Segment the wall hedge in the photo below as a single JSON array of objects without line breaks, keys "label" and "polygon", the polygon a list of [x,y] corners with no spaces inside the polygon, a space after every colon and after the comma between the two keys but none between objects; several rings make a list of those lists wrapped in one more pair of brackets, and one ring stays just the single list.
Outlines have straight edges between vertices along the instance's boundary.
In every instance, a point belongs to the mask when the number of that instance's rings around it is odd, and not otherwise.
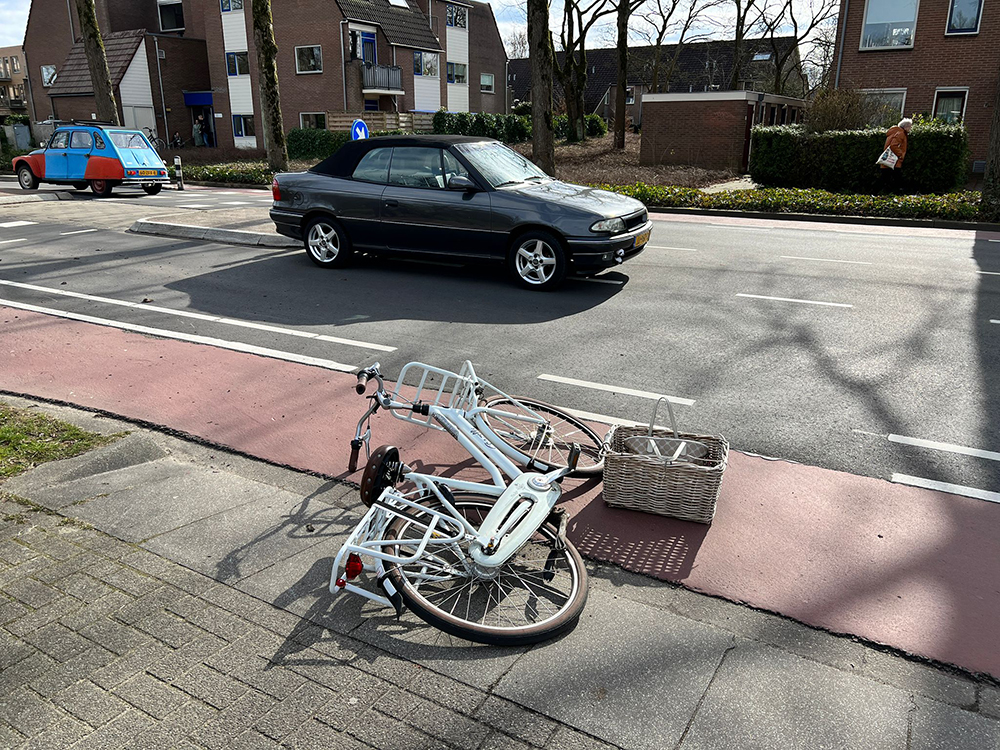
[{"label": "wall hedge", "polygon": [[[752,147],[749,168],[752,179],[759,184],[771,187],[819,188],[836,192],[877,193],[882,191],[880,169],[875,163],[884,146],[885,131],[876,129],[807,133],[802,126],[756,126],[752,132]],[[902,190],[909,193],[945,193],[964,184],[969,157],[968,138],[964,126],[925,121],[915,123],[911,132],[902,172]]]}]

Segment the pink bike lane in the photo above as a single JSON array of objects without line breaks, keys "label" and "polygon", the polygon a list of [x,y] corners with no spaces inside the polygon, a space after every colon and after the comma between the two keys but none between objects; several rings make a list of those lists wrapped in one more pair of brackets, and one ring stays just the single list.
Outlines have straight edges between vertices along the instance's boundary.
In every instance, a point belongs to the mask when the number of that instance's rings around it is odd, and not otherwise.
[{"label": "pink bike lane", "polygon": [[[809,466],[733,453],[725,476],[715,522],[708,526],[606,507],[598,480],[566,481],[563,504],[571,513],[570,537],[584,555],[696,590],[784,615],[814,626],[888,645],[909,653],[1000,677],[996,625],[1000,620],[1000,581],[995,574],[1000,558],[1000,505]],[[355,394],[353,375],[196,344],[152,338],[115,329],[0,307],[0,391],[64,402],[163,427],[275,463],[357,482],[361,473],[348,474],[349,441],[366,402]],[[407,463],[435,472],[469,471],[470,459],[450,437],[380,414],[374,419],[372,445],[395,444]]]}]

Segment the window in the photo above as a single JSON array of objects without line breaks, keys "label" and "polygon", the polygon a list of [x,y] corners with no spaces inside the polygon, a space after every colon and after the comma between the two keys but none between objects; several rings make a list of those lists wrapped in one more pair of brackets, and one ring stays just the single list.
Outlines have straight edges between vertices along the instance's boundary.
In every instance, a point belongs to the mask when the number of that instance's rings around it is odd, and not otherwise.
[{"label": "window", "polygon": [[967,89],[951,90],[939,90],[935,93],[934,117],[949,123],[961,121],[964,117],[966,102],[968,93]]},{"label": "window", "polygon": [[248,52],[235,52],[226,54],[228,76],[249,75],[249,69]]},{"label": "window", "polygon": [[379,111],[379,101],[371,99],[364,99],[364,111]]},{"label": "window", "polygon": [[51,87],[57,78],[56,66],[52,65],[44,65],[40,67],[42,83],[43,87]]},{"label": "window", "polygon": [[295,55],[296,71],[299,74],[312,73],[321,73],[323,69],[321,45],[312,45],[295,47]]},{"label": "window", "polygon": [[77,149],[91,149],[93,145],[93,140],[89,132],[85,131],[73,131],[70,140],[70,148]]},{"label": "window", "polygon": [[233,128],[235,137],[255,137],[255,132],[254,119],[252,115],[233,115]]},{"label": "window", "polygon": [[50,141],[48,148],[53,149],[64,149],[68,147],[69,131],[56,131],[53,135]]},{"label": "window", "polygon": [[326,117],[325,113],[300,113],[300,128],[326,130]]},{"label": "window", "polygon": [[352,179],[371,182],[383,183],[387,182],[390,157],[392,152],[392,148],[378,148],[369,152],[362,158],[352,174]]},{"label": "window", "polygon": [[486,93],[494,93],[494,74],[482,73],[480,77],[480,82],[481,92]]},{"label": "window", "polygon": [[887,49],[913,46],[913,42],[917,13],[918,0],[867,0],[860,49]]},{"label": "window", "polygon": [[12,69],[15,73],[20,71],[19,60],[16,56],[11,58]]},{"label": "window", "polygon": [[388,182],[393,185],[423,188],[444,188],[444,183],[442,164],[441,149],[436,148],[412,147],[394,148]]},{"label": "window", "polygon": [[406,8],[408,7],[406,0],[389,0],[390,5]]},{"label": "window", "polygon": [[447,77],[448,83],[463,84],[467,84],[467,67],[465,64],[457,63],[447,63]]},{"label": "window", "polygon": [[439,77],[438,57],[438,53],[414,51],[414,76],[420,76]]},{"label": "window", "polygon": [[467,28],[467,9],[463,7],[448,4],[446,7],[446,23],[448,27]]},{"label": "window", "polygon": [[449,151],[445,150],[443,154],[445,185],[450,181],[451,177],[457,176],[470,177],[467,170]]},{"label": "window", "polygon": [[549,180],[549,176],[527,159],[516,152],[497,142],[461,143],[454,147],[479,173],[494,188],[510,184],[518,184],[531,180]]},{"label": "window", "polygon": [[109,137],[118,149],[132,149],[139,150],[152,148],[143,135],[135,132],[108,132]]},{"label": "window", "polygon": [[96,148],[101,150],[105,149],[105,143],[100,133],[95,132],[94,134],[95,144]]},{"label": "window", "polygon": [[227,12],[241,10],[243,9],[244,0],[221,0],[221,8],[222,12]]},{"label": "window", "polygon": [[903,114],[905,103],[906,89],[886,89],[882,90],[868,90],[860,92],[878,104],[877,111],[872,117],[871,126],[881,126],[891,121],[893,125]]},{"label": "window", "polygon": [[752,60],[754,62],[763,62],[771,60],[771,52],[759,52],[754,54]]},{"label": "window", "polygon": [[158,0],[158,5],[160,26],[160,30],[166,32],[183,30],[185,26],[183,14],[183,6],[181,0]]},{"label": "window", "polygon": [[626,105],[631,105],[635,103],[635,93],[634,86],[627,86],[626,89]]},{"label": "window", "polygon": [[982,0],[951,0],[946,34],[978,34],[982,8]]}]

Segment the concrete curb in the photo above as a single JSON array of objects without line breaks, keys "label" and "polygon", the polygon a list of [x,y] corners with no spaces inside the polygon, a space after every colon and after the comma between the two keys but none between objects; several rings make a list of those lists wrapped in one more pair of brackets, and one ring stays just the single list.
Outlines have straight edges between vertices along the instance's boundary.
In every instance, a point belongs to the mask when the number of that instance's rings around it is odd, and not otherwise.
[{"label": "concrete curb", "polygon": [[72,193],[65,191],[54,191],[56,192],[30,193],[22,195],[0,195],[0,205],[14,205],[22,203],[68,200],[72,200]]},{"label": "concrete curb", "polygon": [[300,241],[277,235],[268,235],[257,232],[158,222],[141,219],[134,222],[128,230],[130,233],[143,234],[183,239],[191,239],[230,244],[278,248],[297,248],[301,246]]},{"label": "concrete curb", "polygon": [[703,216],[728,217],[844,224],[855,224],[871,226],[902,227],[910,227],[1000,232],[1000,224],[946,220],[900,219],[886,217],[870,217],[835,215],[745,211],[672,207],[659,207],[651,206],[647,209],[652,213]]}]

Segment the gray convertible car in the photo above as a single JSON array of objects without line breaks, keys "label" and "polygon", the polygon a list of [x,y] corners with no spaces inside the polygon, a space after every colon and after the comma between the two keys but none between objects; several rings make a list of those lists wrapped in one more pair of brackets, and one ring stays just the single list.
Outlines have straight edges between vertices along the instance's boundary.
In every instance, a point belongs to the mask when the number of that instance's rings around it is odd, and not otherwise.
[{"label": "gray convertible car", "polygon": [[591,275],[640,254],[649,239],[652,226],[643,203],[617,194],[558,181],[548,176],[527,159],[497,141],[485,138],[456,136],[389,136],[351,142],[306,172],[277,174],[272,185],[274,203],[270,215],[280,234],[303,240],[308,257],[320,267],[336,267],[347,263],[353,254],[410,254],[449,259],[502,261],[516,280],[528,289],[554,289],[570,274]]}]

